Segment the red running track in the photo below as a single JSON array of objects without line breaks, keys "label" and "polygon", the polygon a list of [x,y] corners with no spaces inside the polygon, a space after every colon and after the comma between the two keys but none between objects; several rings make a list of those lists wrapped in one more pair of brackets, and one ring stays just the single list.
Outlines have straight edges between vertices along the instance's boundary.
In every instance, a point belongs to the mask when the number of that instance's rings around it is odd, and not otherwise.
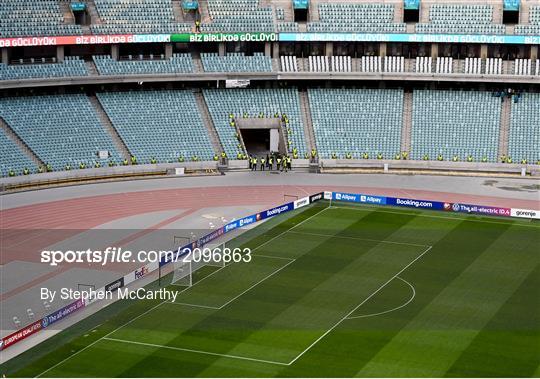
[{"label": "red running track", "polygon": [[[0,264],[4,265],[14,260],[37,261],[40,249],[63,240],[81,232],[118,219],[153,212],[178,209],[187,209],[191,213],[203,208],[230,206],[258,205],[263,206],[276,205],[284,202],[284,194],[301,196],[326,190],[334,190],[355,193],[365,193],[384,196],[391,196],[450,202],[457,202],[516,208],[535,209],[539,203],[534,201],[428,191],[348,186],[287,186],[256,186],[185,188],[121,193],[47,202],[15,208],[0,211],[2,234],[1,238],[2,254],[0,254]],[[164,223],[153,226],[147,229],[159,228],[188,215],[184,214]]]}]

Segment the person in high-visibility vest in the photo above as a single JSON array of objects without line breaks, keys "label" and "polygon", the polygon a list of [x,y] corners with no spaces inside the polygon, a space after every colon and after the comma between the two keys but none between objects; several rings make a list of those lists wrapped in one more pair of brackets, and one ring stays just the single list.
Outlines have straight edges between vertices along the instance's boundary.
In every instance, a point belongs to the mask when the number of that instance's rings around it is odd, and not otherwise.
[{"label": "person in high-visibility vest", "polygon": [[68,171],[71,170],[71,166],[68,162],[68,164],[66,164],[65,169],[66,170]]},{"label": "person in high-visibility vest", "polygon": [[151,157],[150,162],[152,164],[156,164],[157,162],[156,158],[155,157]]},{"label": "person in high-visibility vest", "polygon": [[473,162],[473,158],[472,155],[469,154],[467,158],[467,162]]},{"label": "person in high-visibility vest", "polygon": [[457,155],[454,155],[452,159],[453,162],[455,162],[459,161],[459,159]]},{"label": "person in high-visibility vest", "polygon": [[44,171],[44,170],[43,166],[39,166],[38,169],[38,173],[43,173]]},{"label": "person in high-visibility vest", "polygon": [[377,155],[377,159],[380,160],[384,159],[383,158],[383,157],[382,153],[378,153]]},{"label": "person in high-visibility vest", "polygon": [[273,159],[274,161],[273,155],[270,155],[268,161],[268,166],[269,170],[273,170]]},{"label": "person in high-visibility vest", "polygon": [[111,161],[108,162],[108,166],[111,167],[115,166],[115,162],[111,160]]},{"label": "person in high-visibility vest", "polygon": [[505,154],[504,153],[501,157],[501,163],[506,163],[506,160],[507,158]]},{"label": "person in high-visibility vest", "polygon": [[196,33],[200,33],[201,31],[201,22],[198,18],[195,22],[195,31]]},{"label": "person in high-visibility vest", "polygon": [[79,169],[85,169],[86,167],[85,163],[81,162],[80,164],[79,162]]},{"label": "person in high-visibility vest", "polygon": [[260,165],[261,171],[265,171],[266,160],[265,157],[261,157],[260,161]]},{"label": "person in high-visibility vest", "polygon": [[253,160],[253,170],[256,171],[257,169],[258,161],[258,157],[254,157]]},{"label": "person in high-visibility vest", "polygon": [[407,160],[408,156],[408,152],[407,151],[403,151],[402,154],[402,158],[403,160]]},{"label": "person in high-visibility vest", "polygon": [[337,157],[336,153],[332,153],[332,159],[337,159]]},{"label": "person in high-visibility vest", "polygon": [[482,162],[485,163],[488,161],[487,157],[485,156],[482,157]]},{"label": "person in high-visibility vest", "polygon": [[527,164],[527,159],[522,159],[521,162],[523,164]]},{"label": "person in high-visibility vest", "polygon": [[221,154],[221,157],[223,160],[227,158],[227,156],[226,152],[223,151]]},{"label": "person in high-visibility vest", "polygon": [[289,155],[287,158],[287,163],[289,171],[290,170],[292,170],[292,159]]},{"label": "person in high-visibility vest", "polygon": [[14,170],[12,169],[10,169],[8,173],[9,178],[10,177],[12,177],[16,176],[16,174]]},{"label": "person in high-visibility vest", "polygon": [[213,160],[216,161],[220,160],[219,159],[218,155],[216,154],[214,154]]},{"label": "person in high-visibility vest", "polygon": [[369,159],[369,154],[366,152],[365,151],[362,155],[363,159]]},{"label": "person in high-visibility vest", "polygon": [[352,159],[352,155],[349,151],[346,155],[346,159]]},{"label": "person in high-visibility vest", "polygon": [[53,170],[52,166],[48,163],[46,165],[46,171],[49,172],[53,171]]},{"label": "person in high-visibility vest", "polygon": [[437,159],[439,161],[443,161],[443,157],[442,154],[438,154]]},{"label": "person in high-visibility vest", "polygon": [[30,171],[26,166],[23,170],[23,175],[29,175],[30,173]]},{"label": "person in high-visibility vest", "polygon": [[137,158],[135,156],[131,156],[131,163],[132,165],[136,165],[137,163]]},{"label": "person in high-visibility vest", "polygon": [[278,155],[277,159],[276,160],[276,167],[278,171],[280,170],[281,166],[282,159],[281,156]]},{"label": "person in high-visibility vest", "polygon": [[126,159],[123,160],[123,165],[126,166],[129,164],[128,160]]},{"label": "person in high-visibility vest", "polygon": [[283,171],[287,172],[288,165],[287,161],[287,157],[286,155],[284,156],[283,157],[281,171]]},{"label": "person in high-visibility vest", "polygon": [[429,158],[427,154],[424,154],[423,157],[424,162],[425,161],[429,160]]},{"label": "person in high-visibility vest", "polygon": [[506,162],[510,164],[513,163],[512,159],[509,155],[506,160]]},{"label": "person in high-visibility vest", "polygon": [[101,163],[96,161],[94,165],[95,168],[100,168],[101,167]]},{"label": "person in high-visibility vest", "polygon": [[184,163],[185,159],[183,156],[179,156],[178,158],[178,162],[182,163],[183,161]]}]

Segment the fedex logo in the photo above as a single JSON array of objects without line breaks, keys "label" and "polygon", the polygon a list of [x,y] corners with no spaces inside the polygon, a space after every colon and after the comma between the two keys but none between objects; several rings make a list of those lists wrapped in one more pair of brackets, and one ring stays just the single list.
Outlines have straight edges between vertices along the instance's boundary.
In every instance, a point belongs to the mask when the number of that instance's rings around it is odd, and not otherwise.
[{"label": "fedex logo", "polygon": [[143,267],[139,269],[134,272],[135,278],[136,280],[141,278],[148,274],[149,270],[146,266]]}]

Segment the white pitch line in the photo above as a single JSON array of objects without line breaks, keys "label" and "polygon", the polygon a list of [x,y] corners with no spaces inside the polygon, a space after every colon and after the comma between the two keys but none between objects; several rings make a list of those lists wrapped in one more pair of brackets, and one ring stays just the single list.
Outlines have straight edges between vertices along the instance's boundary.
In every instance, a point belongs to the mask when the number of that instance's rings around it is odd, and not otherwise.
[{"label": "white pitch line", "polygon": [[377,242],[382,243],[403,245],[427,248],[429,245],[416,244],[412,243],[400,242],[394,241],[378,240],[374,239],[362,238],[348,236],[344,236],[328,234],[305,232],[289,231],[289,233],[297,234],[302,235],[308,235],[326,237],[338,238],[343,239],[347,239],[363,241]]},{"label": "white pitch line", "polygon": [[287,260],[291,261],[294,260],[293,258],[283,257],[267,255],[259,254],[252,254],[253,257],[261,257],[274,259]]},{"label": "white pitch line", "polygon": [[[166,303],[166,300],[160,303],[141,314],[130,320],[104,336],[74,353],[44,371],[35,377],[39,377],[62,364],[76,355],[84,351],[102,340],[106,338],[110,335],[134,321],[139,318],[160,306]],[[291,230],[299,226],[304,223],[313,218],[328,208],[327,206],[320,211],[302,221],[276,236],[253,249],[252,252],[281,236]],[[186,291],[202,281],[216,273],[222,269],[229,266],[224,266],[213,272],[191,286],[179,292],[180,293]]]},{"label": "white pitch line", "polygon": [[432,246],[430,246],[425,250],[417,257],[403,268],[375,291],[354,308],[335,324],[323,334],[319,337],[303,351],[287,364],[291,365],[295,362],[314,346],[327,335],[332,331],[352,314],[360,307],[364,304],[381,290],[389,283],[393,280],[418,260],[431,250]]},{"label": "white pitch line", "polygon": [[395,278],[398,279],[402,281],[408,285],[412,290],[412,295],[408,301],[401,305],[392,309],[376,313],[363,315],[355,316],[351,316],[347,318],[348,320],[355,319],[364,318],[382,315],[385,314],[398,310],[406,306],[413,301],[416,295],[416,292],[414,286],[409,282],[398,276]]},{"label": "white pitch line", "polygon": [[220,307],[219,309],[223,308],[254,288],[261,283],[266,280],[278,273],[294,262],[296,261],[294,259],[286,264],[259,281],[251,286],[247,289],[238,295],[231,299]]},{"label": "white pitch line", "polygon": [[193,307],[210,309],[217,310],[222,309],[219,307],[212,306],[197,304],[191,303],[177,302],[171,301],[167,301],[168,304],[172,304],[176,305]]},{"label": "white pitch line", "polygon": [[295,261],[294,259],[289,262],[278,269],[274,271],[245,290],[225,303],[218,307],[189,303],[169,302],[167,303],[174,304],[188,306],[205,308],[219,310],[223,308],[239,298],[246,293],[268,279],[287,267],[287,266],[291,264]]},{"label": "white pitch line", "polygon": [[[103,340],[112,334],[136,320],[154,310],[160,306],[166,303],[166,301],[162,301],[153,307],[126,322],[104,336],[98,339],[90,344],[75,352],[69,356],[37,375],[36,378],[40,377],[46,373],[64,363],[68,360],[91,347],[97,343]],[[193,286],[203,281],[214,274],[227,266],[225,266],[211,273],[194,284]],[[181,293],[192,287],[187,287],[187,288],[178,292]]]},{"label": "white pitch line", "polygon": [[[400,212],[387,210],[377,209],[376,212],[396,214],[406,215],[410,215],[420,217],[435,218],[453,220],[474,222],[481,223],[500,224],[504,224],[508,221],[518,221],[514,218],[500,218],[501,222],[492,221],[488,220],[481,220],[469,218],[442,216],[418,213]],[[343,206],[332,206],[332,208],[359,211],[374,211],[370,208],[376,208],[365,205],[363,206],[367,208],[358,208]],[[513,223],[510,225],[514,226],[540,228],[540,226],[523,224],[521,223]],[[489,217],[488,215],[484,216],[477,214],[471,214],[471,216],[484,217]],[[523,219],[519,221],[526,221]]]},{"label": "white pitch line", "polygon": [[272,238],[251,250],[252,252],[264,246],[278,238],[289,232],[299,226],[310,220],[329,208],[327,207],[326,207],[309,217],[299,223],[294,225],[288,229],[281,233],[273,237]]},{"label": "white pitch line", "polygon": [[244,360],[277,365],[287,366],[289,364],[282,362],[272,361],[253,358],[248,357],[217,353],[199,350],[190,349],[178,347],[163,345],[140,342],[113,338],[105,338],[105,340],[138,345],[172,350],[188,352],[221,357],[235,359]]}]

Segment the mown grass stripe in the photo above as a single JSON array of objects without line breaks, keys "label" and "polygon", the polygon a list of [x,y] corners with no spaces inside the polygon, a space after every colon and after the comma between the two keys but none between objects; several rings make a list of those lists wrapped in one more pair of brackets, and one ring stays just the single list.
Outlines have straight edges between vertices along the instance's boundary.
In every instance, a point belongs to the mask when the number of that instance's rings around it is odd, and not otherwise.
[{"label": "mown grass stripe", "polygon": [[511,230],[505,230],[500,233],[465,270],[438,295],[413,319],[359,372],[359,376],[370,376],[383,374],[385,376],[425,376],[436,377],[443,376],[459,356],[469,345],[474,338],[535,267],[530,264],[536,254],[528,248],[531,241],[511,237],[519,237]]},{"label": "mown grass stripe", "polygon": [[540,365],[540,331],[538,327],[540,323],[540,268],[536,261],[536,269],[532,271],[489,322],[480,332],[445,374],[446,377],[476,376],[481,377],[530,377],[535,376],[535,371]]}]

